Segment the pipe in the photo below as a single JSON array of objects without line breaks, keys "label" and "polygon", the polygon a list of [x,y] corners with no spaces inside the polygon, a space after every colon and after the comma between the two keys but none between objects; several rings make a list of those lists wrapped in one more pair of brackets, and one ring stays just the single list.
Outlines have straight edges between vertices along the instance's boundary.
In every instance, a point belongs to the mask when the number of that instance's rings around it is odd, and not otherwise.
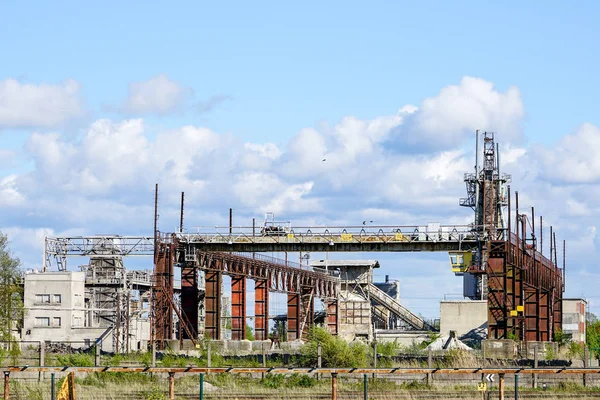
[{"label": "pipe", "polygon": [[184,192],[181,192],[181,200],[180,219],[180,225],[179,230],[181,234],[183,232],[183,228],[184,210]]},{"label": "pipe", "polygon": [[540,221],[540,254],[544,255],[543,254],[543,219],[541,215],[540,215],[539,219]]},{"label": "pipe", "polygon": [[535,213],[533,205],[531,208],[532,222],[531,221],[532,229],[532,243],[534,250],[537,246],[536,245],[535,226]]},{"label": "pipe", "polygon": [[566,284],[566,240],[563,240],[563,289],[562,287],[563,292],[564,292]]},{"label": "pipe", "polygon": [[204,373],[200,373],[199,380],[199,399],[202,400],[204,399]]}]

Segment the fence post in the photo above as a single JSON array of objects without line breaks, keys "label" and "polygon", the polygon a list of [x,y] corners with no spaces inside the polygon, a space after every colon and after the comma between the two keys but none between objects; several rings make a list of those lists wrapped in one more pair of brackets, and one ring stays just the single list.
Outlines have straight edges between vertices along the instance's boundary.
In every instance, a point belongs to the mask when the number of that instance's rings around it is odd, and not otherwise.
[{"label": "fence post", "polygon": [[55,373],[51,373],[51,400],[56,400],[55,391]]},{"label": "fence post", "polygon": [[[430,347],[428,350],[428,368],[431,369],[433,368],[432,355],[432,350]],[[427,384],[428,386],[432,384],[433,376],[431,372],[428,372],[427,375]]]},{"label": "fence post", "polygon": [[500,373],[499,376],[499,400],[504,400],[505,381],[505,375],[504,373]]},{"label": "fence post", "polygon": [[174,374],[173,372],[169,372],[169,379],[168,377],[169,385],[169,400],[175,400],[174,383]]},{"label": "fence post", "polygon": [[517,372],[514,376],[514,382],[515,400],[518,400],[519,398],[519,375]]},{"label": "fence post", "polygon": [[207,342],[207,367],[210,368],[211,366],[211,347],[210,342]]},{"label": "fence post", "polygon": [[151,366],[154,367],[156,367],[156,342],[154,339],[152,342],[152,362]]},{"label": "fence post", "polygon": [[[262,344],[262,364],[263,368],[266,368],[267,365],[266,360],[266,348],[264,341]],[[264,372],[261,375],[263,380],[264,378],[265,380],[265,374]]]},{"label": "fence post", "polygon": [[96,340],[95,348],[94,361],[95,366],[99,366],[100,364],[101,346],[101,340]]},{"label": "fence post", "polygon": [[364,396],[364,400],[368,400],[368,375],[366,374],[363,375]]},{"label": "fence post", "polygon": [[[584,346],[584,351],[583,358],[584,368],[588,368],[590,366],[588,360],[588,353],[589,351],[587,346]],[[584,373],[583,376],[583,386],[586,387],[587,383],[587,374]]]},{"label": "fence post", "polygon": [[[39,363],[40,366],[45,366],[45,341],[40,341],[39,346],[40,350]],[[38,377],[38,381],[40,381],[41,382],[44,377],[44,373],[43,372],[39,372]]]},{"label": "fence post", "polygon": [[[535,343],[534,348],[534,368],[538,369],[538,345],[539,344]],[[538,386],[538,378],[537,374],[533,374],[532,377],[532,385],[535,390]]]},{"label": "fence post", "polygon": [[10,372],[8,371],[4,371],[4,398],[5,400],[9,400],[9,376]]},{"label": "fence post", "polygon": [[337,400],[337,375],[339,375],[335,372],[332,372],[332,400]]},{"label": "fence post", "polygon": [[204,398],[204,373],[200,373],[199,382],[199,400],[203,400]]},{"label": "fence post", "polygon": [[[317,354],[317,367],[320,369],[322,366],[322,348],[321,343],[318,343]],[[317,376],[317,380],[320,380],[320,373],[318,373]]]}]

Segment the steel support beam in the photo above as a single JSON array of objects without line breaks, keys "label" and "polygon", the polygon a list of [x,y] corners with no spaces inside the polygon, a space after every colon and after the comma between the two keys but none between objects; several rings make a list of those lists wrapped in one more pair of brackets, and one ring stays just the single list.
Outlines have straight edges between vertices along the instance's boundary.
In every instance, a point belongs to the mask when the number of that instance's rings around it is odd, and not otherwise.
[{"label": "steel support beam", "polygon": [[296,340],[301,338],[300,326],[299,325],[301,315],[300,314],[300,295],[297,293],[289,293],[287,296],[287,340],[290,341]]},{"label": "steel support beam", "polygon": [[231,325],[232,340],[242,340],[246,339],[246,331],[245,327],[246,323],[246,276],[231,276],[231,286],[232,300],[231,304],[232,308]]},{"label": "steel support beam", "polygon": [[172,244],[160,243],[156,252],[154,277],[153,288],[153,310],[154,335],[153,340],[157,341],[159,349],[164,349],[165,341],[173,338],[173,314],[172,305],[173,301],[174,269],[174,253],[175,246]]},{"label": "steel support beam", "polygon": [[221,340],[221,300],[222,278],[222,273],[217,271],[207,271],[205,277],[206,277],[205,290],[205,333],[208,338],[214,340]]},{"label": "steel support beam", "polygon": [[181,297],[182,313],[188,328],[187,330],[182,330],[183,339],[189,339],[188,330],[195,340],[198,335],[198,311],[199,307],[198,288],[198,270],[196,266],[193,262],[186,262],[182,264],[181,273]]},{"label": "steel support beam", "polygon": [[268,339],[269,325],[269,280],[255,280],[255,309],[254,332],[255,340],[259,341]]}]

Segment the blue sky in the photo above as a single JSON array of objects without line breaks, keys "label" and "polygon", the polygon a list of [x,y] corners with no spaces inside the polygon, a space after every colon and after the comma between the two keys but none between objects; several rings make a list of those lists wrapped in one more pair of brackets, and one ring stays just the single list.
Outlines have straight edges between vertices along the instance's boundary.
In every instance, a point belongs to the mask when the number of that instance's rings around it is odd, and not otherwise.
[{"label": "blue sky", "polygon": [[[572,246],[568,296],[594,295],[596,232],[599,220],[600,168],[595,161],[600,144],[598,107],[599,5],[595,2],[480,2],[304,2],[300,4],[232,2],[103,2],[94,5],[64,0],[53,4],[5,2],[0,6],[0,228],[11,235],[15,251],[30,268],[41,259],[40,239],[46,234],[150,233],[153,182],[162,184],[162,223],[175,227],[179,192],[188,192],[189,224],[225,224],[229,205],[246,222],[271,210],[299,223],[344,224],[372,217],[385,224],[416,224],[434,221],[461,223],[469,220],[469,212],[456,206],[463,193],[462,174],[471,170],[474,128],[495,131],[506,154],[502,157],[526,206],[534,205]],[[381,255],[392,265],[383,268],[400,281],[408,305],[428,316],[435,316],[438,299],[460,287],[440,255],[405,256]],[[328,165],[314,165],[326,155]]]}]

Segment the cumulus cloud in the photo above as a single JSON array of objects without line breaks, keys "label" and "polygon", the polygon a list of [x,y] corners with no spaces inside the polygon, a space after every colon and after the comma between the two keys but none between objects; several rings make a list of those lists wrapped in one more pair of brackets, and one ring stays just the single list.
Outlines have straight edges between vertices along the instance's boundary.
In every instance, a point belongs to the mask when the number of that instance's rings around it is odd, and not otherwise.
[{"label": "cumulus cloud", "polygon": [[74,119],[81,117],[84,113],[79,84],[73,80],[67,80],[60,84],[35,84],[21,83],[13,79],[0,80],[0,128],[52,128],[59,127]]},{"label": "cumulus cloud", "polygon": [[557,145],[550,148],[540,146],[535,152],[541,163],[543,172],[542,177],[550,181],[566,184],[591,183],[598,183],[600,180],[600,128],[590,123],[583,124],[575,133],[564,136]]},{"label": "cumulus cloud", "polygon": [[136,114],[149,114],[154,113],[163,115],[171,112],[182,106],[186,98],[190,94],[190,90],[185,88],[178,83],[170,80],[166,74],[161,74],[144,81],[134,82],[129,85],[128,96],[123,106],[125,112]]},{"label": "cumulus cloud", "polygon": [[524,115],[524,108],[519,89],[515,87],[509,87],[504,93],[496,90],[493,83],[479,78],[465,76],[458,85],[451,85],[443,88],[437,96],[424,99],[418,110],[414,111],[405,123],[394,132],[394,140],[402,144],[430,149],[437,149],[451,147],[473,134],[476,129],[501,133],[504,142],[517,141],[522,137],[522,122]]}]

